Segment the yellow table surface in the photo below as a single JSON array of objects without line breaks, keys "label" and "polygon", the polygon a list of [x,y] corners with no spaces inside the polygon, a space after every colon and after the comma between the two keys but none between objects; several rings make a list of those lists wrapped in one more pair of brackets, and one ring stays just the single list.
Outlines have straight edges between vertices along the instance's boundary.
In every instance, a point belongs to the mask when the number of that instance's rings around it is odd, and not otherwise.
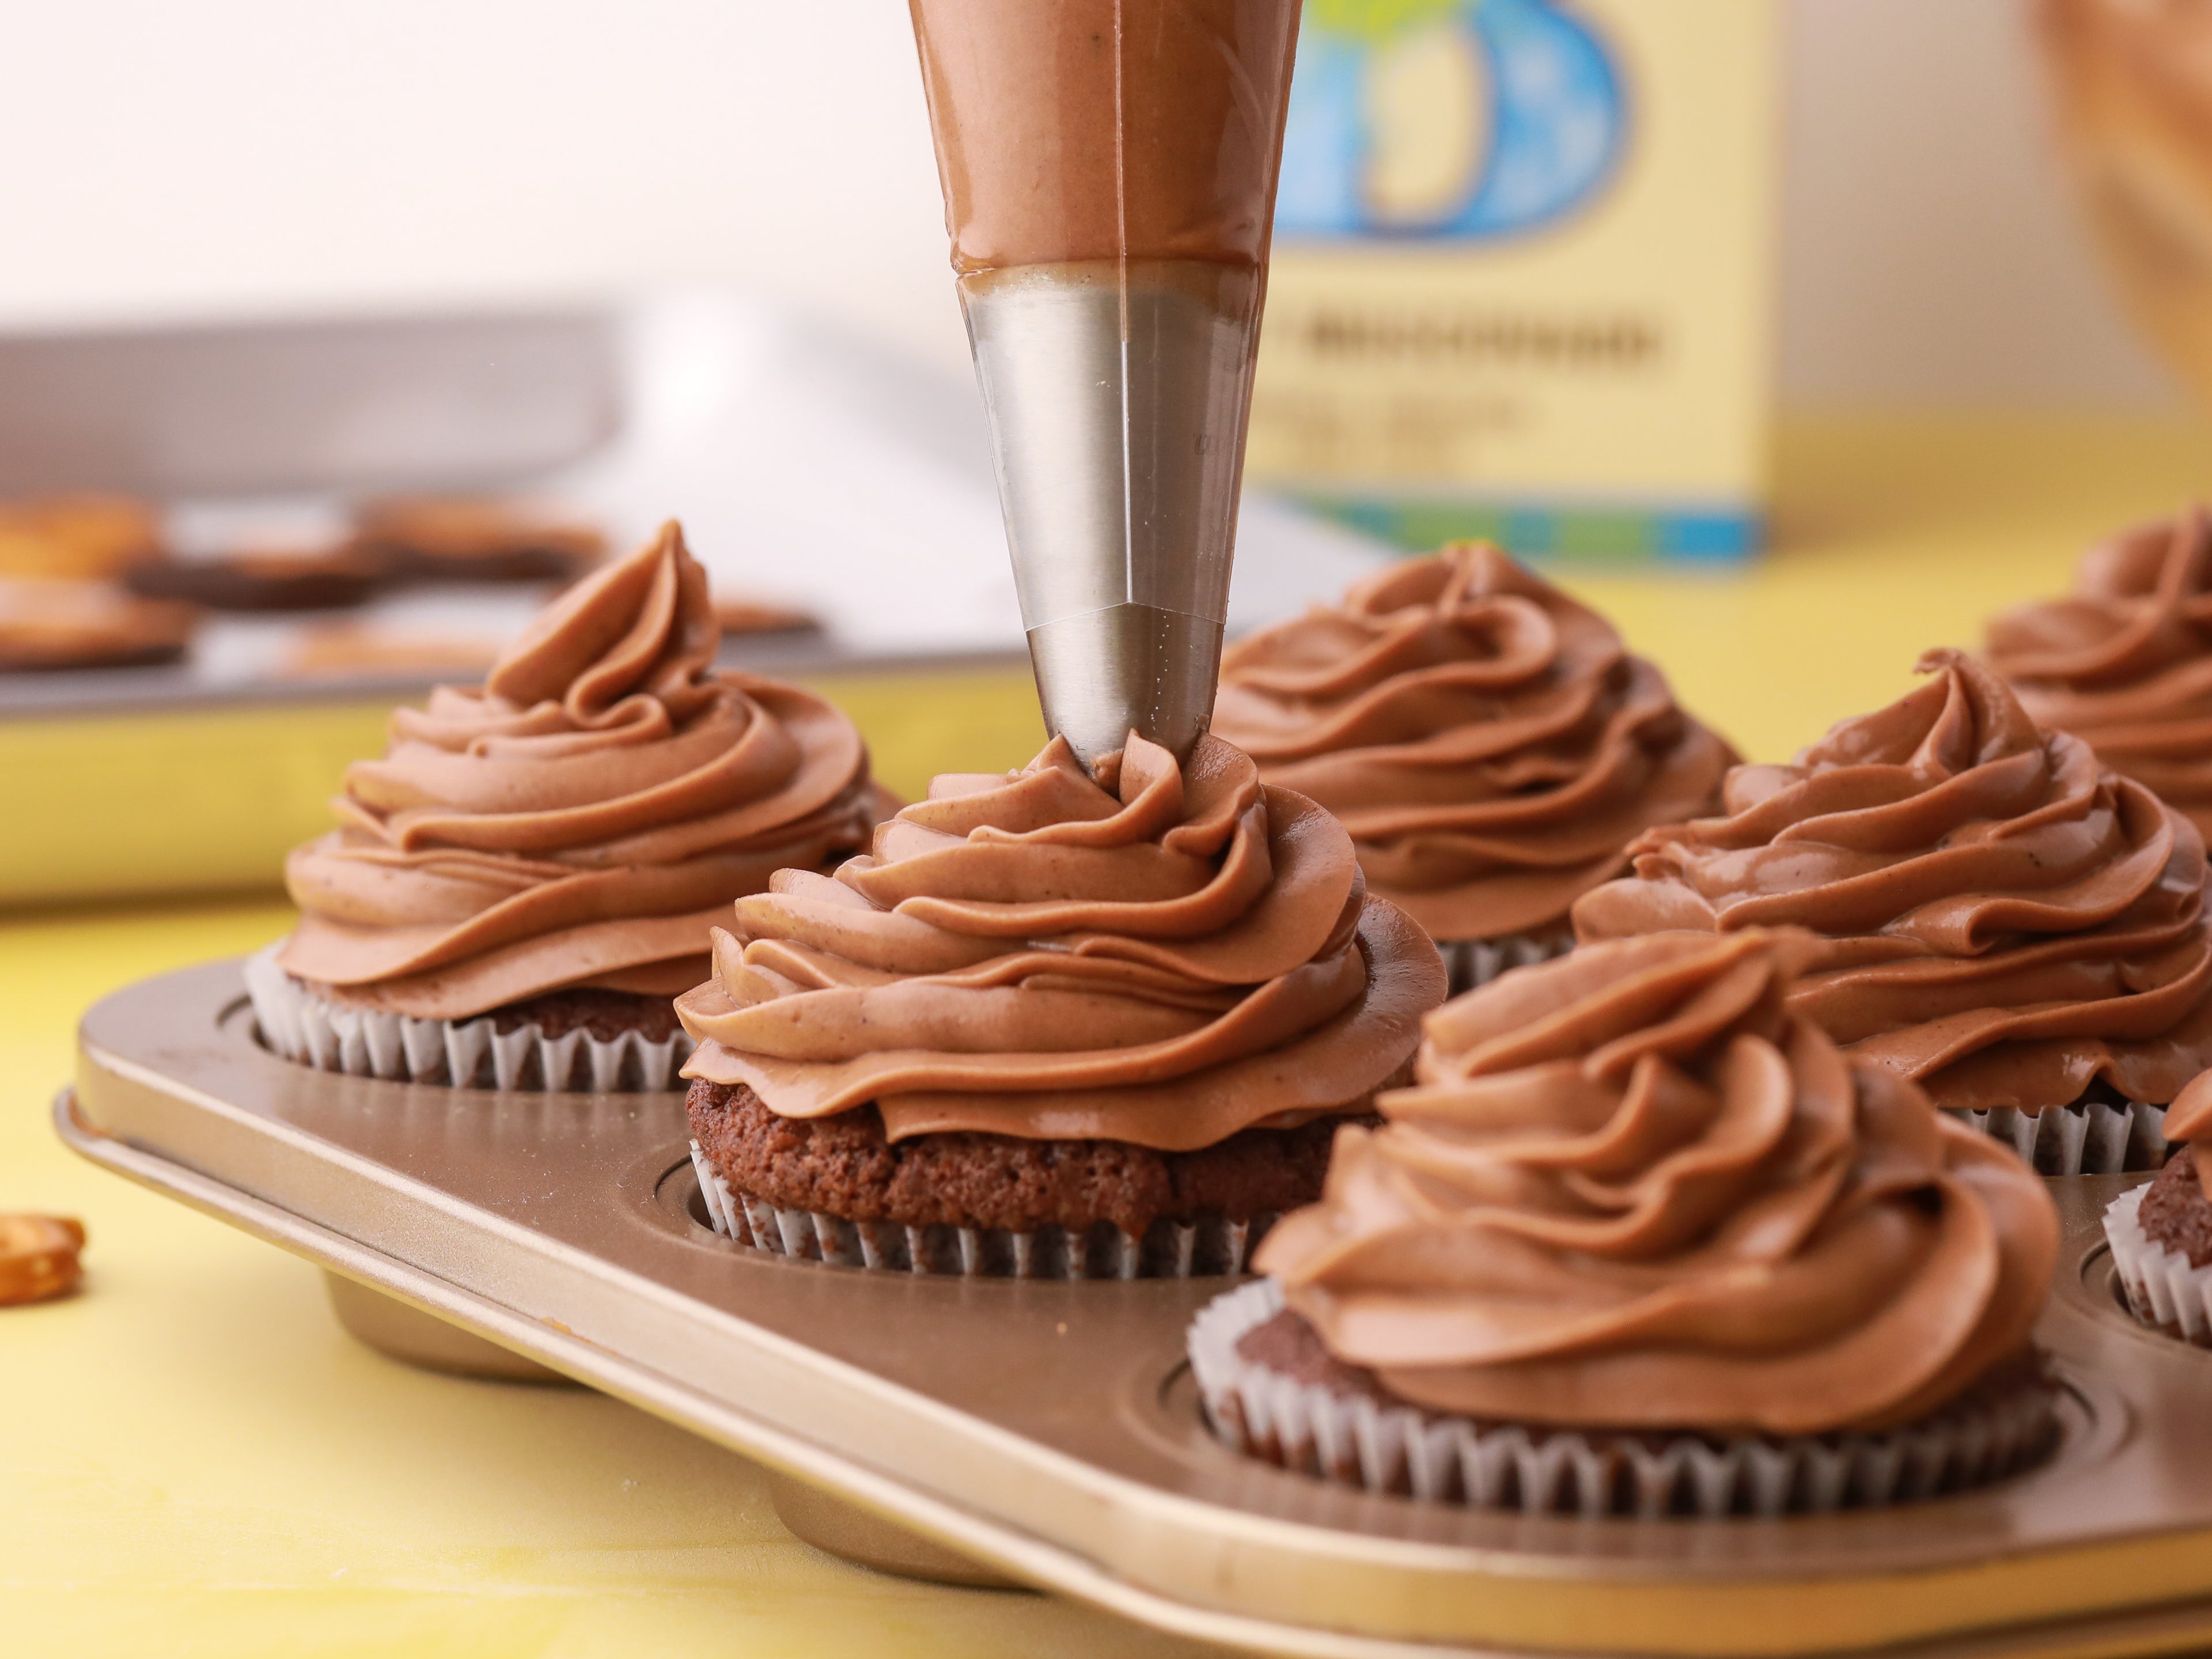
[{"label": "yellow table surface", "polygon": [[[74,1018],[97,996],[147,974],[261,945],[285,929],[289,913],[272,901],[18,915],[0,927],[0,1207],[76,1213],[91,1230],[87,1289],[64,1303],[0,1311],[0,1655],[1167,1655],[1194,1650],[1077,1607],[1032,1595],[921,1587],[844,1565],[793,1541],[773,1518],[754,1468],[624,1406],[584,1392],[467,1382],[415,1372],[353,1345],[329,1318],[313,1268],[82,1164],[60,1148],[46,1124],[52,1093],[70,1074]],[[1670,672],[1680,696],[1757,759],[1784,757],[1838,719],[1898,695],[1923,647],[1973,643],[1990,609],[2062,586],[2078,551],[2096,535],[2195,498],[2212,474],[2212,428],[2180,421],[1872,419],[1789,422],[1778,449],[1778,550],[1748,572],[1570,579]],[[917,766],[1015,764],[1030,740],[1018,683],[1000,678],[872,701],[857,711],[890,778],[912,789]]]}]

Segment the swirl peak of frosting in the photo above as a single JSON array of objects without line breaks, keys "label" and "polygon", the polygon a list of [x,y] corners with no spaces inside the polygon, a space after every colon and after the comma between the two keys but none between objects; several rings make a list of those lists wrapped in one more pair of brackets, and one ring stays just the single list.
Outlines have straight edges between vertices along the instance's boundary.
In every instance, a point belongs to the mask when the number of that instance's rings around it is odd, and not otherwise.
[{"label": "swirl peak of frosting", "polygon": [[927,798],[878,827],[872,852],[826,875],[785,870],[766,894],[738,902],[732,931],[716,931],[713,977],[678,1000],[678,1016],[700,1044],[685,1074],[750,1087],[773,1112],[810,1119],[875,1104],[890,1138],[973,1129],[1036,1139],[1105,1139],[1176,1152],[1210,1146],[1253,1125],[1285,1126],[1334,1110],[1359,1109],[1412,1053],[1419,1015],[1442,1000],[1445,981],[1437,951],[1402,914],[1368,896],[1347,836],[1311,801],[1261,785],[1251,761],[1224,742],[1202,737],[1188,763],[1136,734],[1089,776],[1061,738],[1018,774],[940,775]]},{"label": "swirl peak of frosting", "polygon": [[2072,595],[2020,608],[1990,622],[1987,657],[2039,724],[2083,738],[2106,766],[2143,784],[2190,818],[2202,835],[2212,830],[2212,522],[2201,507],[2171,520],[2140,526],[2093,550],[2081,563]]},{"label": "swirl peak of frosting", "polygon": [[1611,624],[1487,544],[1466,542],[1392,565],[1349,590],[1344,600],[1237,641],[1225,650],[1212,731],[1251,753],[1268,782],[1304,793],[1338,815],[1352,835],[1370,884],[1443,939],[1529,932],[1563,919],[1575,897],[1626,868],[1626,846],[1641,830],[1708,811],[1732,754],[1723,741],[1679,708],[1657,668],[1628,653]]},{"label": "swirl peak of frosting", "polygon": [[1941,1117],[1920,1090],[1889,1069],[1848,1054],[1790,1005],[1796,977],[1820,946],[1802,931],[1753,929],[1723,937],[1668,933],[1584,946],[1557,961],[1511,972],[1428,1016],[1413,1087],[1382,1095],[1382,1127],[1340,1129],[1323,1200],[1279,1223],[1255,1259],[1339,1358],[1374,1370],[1392,1391],[1430,1408],[1488,1419],[1575,1426],[1806,1433],[1891,1426],[1932,1412],[2027,1345],[2057,1261],[2057,1219],[2044,1186],[2009,1151]]},{"label": "swirl peak of frosting", "polygon": [[2212,945],[2203,910],[2205,849],[2196,830],[2140,785],[2104,769],[2080,738],[2039,727],[1995,674],[1958,652],[1936,650],[1921,660],[1932,678],[1884,709],[1841,723],[1790,764],[1736,767],[1723,787],[1726,816],[1650,831],[1632,848],[1634,874],[1593,891],[1574,910],[1577,933],[1585,941],[1674,929],[1727,933],[1749,927],[1795,923],[1821,936],[1819,954],[1790,996],[1840,1042],[1920,1082],[1942,1107],[2041,1109],[2076,1101],[2100,1079],[2130,1098],[2164,1104],[2212,1060]]},{"label": "swirl peak of frosting", "polygon": [[878,811],[864,744],[848,720],[819,697],[774,680],[713,670],[720,638],[705,577],[672,521],[636,553],[606,566],[556,599],[499,658],[482,688],[434,690],[426,708],[395,711],[387,754],[348,769],[337,831],[293,852],[287,884],[303,915],[280,959],[289,972],[354,1000],[422,1017],[458,1018],[551,989],[590,986],[673,995],[704,969],[711,927],[734,896],[762,890],[783,865],[817,866],[863,845]]}]

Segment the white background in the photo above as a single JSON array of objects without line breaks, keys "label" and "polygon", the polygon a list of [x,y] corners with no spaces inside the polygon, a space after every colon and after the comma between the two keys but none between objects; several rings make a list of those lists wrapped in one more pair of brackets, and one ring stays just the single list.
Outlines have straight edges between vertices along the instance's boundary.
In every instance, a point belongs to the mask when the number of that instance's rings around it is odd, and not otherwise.
[{"label": "white background", "polygon": [[[738,279],[848,321],[950,367],[965,367],[908,26],[898,0],[0,0],[0,327],[586,295],[665,278]],[[2175,396],[2112,313],[2053,167],[2025,14],[2015,0],[1790,0],[1781,369],[1784,396],[1796,404],[2160,404]]]}]

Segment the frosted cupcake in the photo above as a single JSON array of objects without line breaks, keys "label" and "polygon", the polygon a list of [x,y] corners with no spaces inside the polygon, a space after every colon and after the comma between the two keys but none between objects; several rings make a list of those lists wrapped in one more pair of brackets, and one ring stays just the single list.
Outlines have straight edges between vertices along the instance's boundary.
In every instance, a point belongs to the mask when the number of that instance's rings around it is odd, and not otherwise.
[{"label": "frosted cupcake", "polygon": [[480,689],[439,688],[424,710],[397,710],[386,756],[349,768],[336,831],[294,852],[287,864],[287,887],[303,914],[291,937],[249,963],[247,981],[264,1040],[286,1057],[329,1070],[466,1086],[669,1088],[689,1048],[670,1001],[708,971],[711,930],[736,896],[764,890],[778,868],[829,869],[863,845],[882,810],[860,734],[838,709],[797,687],[712,667],[720,638],[704,574],[672,522],[649,544],[559,598],[499,659]]},{"label": "frosted cupcake", "polygon": [[1401,910],[1369,895],[1343,828],[1309,799],[1262,785],[1250,760],[1222,741],[1202,738],[1188,763],[1135,735],[1089,776],[1058,738],[1020,773],[938,777],[927,798],[878,828],[872,851],[828,875],[787,870],[715,935],[714,976],[678,1000],[684,1027],[698,1041],[687,1103],[707,1210],[718,1230],[764,1249],[866,1267],[1015,1276],[1127,1277],[1233,1272],[1277,1214],[1317,1194],[1334,1122],[1370,1111],[1376,1090],[1401,1074],[1445,983],[1436,949]]},{"label": "frosted cupcake", "polygon": [[1750,930],[1723,939],[1678,933],[1582,947],[1565,959],[1512,971],[1429,1016],[1414,1086],[1381,1096],[1382,1128],[1340,1130],[1322,1200],[1279,1224],[1254,1264],[1270,1277],[1216,1301],[1193,1324],[1188,1349],[1211,1425],[1232,1446],[1285,1467],[1419,1499],[1590,1516],[1775,1514],[1902,1502],[1987,1482],[2033,1463],[2054,1443],[2057,1390],[2030,1340],[2057,1256],[2057,1218],[2045,1187],[2005,1148],[1940,1117],[1920,1091],[1890,1068],[1847,1054],[1790,1005],[1795,974],[1820,946],[1797,930]]},{"label": "frosted cupcake", "polygon": [[2180,1147],[2151,1182],[2124,1193],[2108,1207],[2103,1222],[2117,1271],[2135,1316],[2201,1346],[2212,1347],[2212,1073],[2197,1078],[2178,1097],[2167,1116],[2166,1132]]},{"label": "frosted cupcake", "polygon": [[2094,550],[2084,560],[2070,597],[2027,606],[1995,619],[1989,628],[1988,660],[2009,681],[2025,709],[2043,726],[2069,732],[2088,743],[2106,766],[2142,784],[2190,818],[2201,836],[2212,831],[2212,525],[2200,508],[2175,520],[2139,526]]},{"label": "frosted cupcake", "polygon": [[1744,765],[1729,773],[1724,817],[1650,831],[1632,848],[1635,873],[1586,895],[1574,913],[1583,941],[1683,928],[1726,934],[1747,927],[1796,923],[1822,936],[1820,951],[1791,994],[1792,1003],[1852,1051],[1918,1083],[1936,1103],[2009,1141],[2045,1174],[2154,1167],[2162,1158],[2164,1109],[2212,1059],[2212,946],[2203,908],[2205,848],[2194,827],[2141,785],[2105,769],[2081,738],[2039,727],[1996,675],[1959,653],[1939,650],[1922,659],[1932,678],[1888,708],[1840,724],[1790,765]]},{"label": "frosted cupcake", "polygon": [[1642,830],[1715,811],[1720,779],[1735,757],[1725,743],[1678,708],[1659,670],[1627,652],[1611,625],[1486,544],[1464,543],[1392,566],[1350,590],[1340,607],[1323,607],[1234,643],[1225,651],[1212,731],[1251,754],[1268,782],[1306,794],[1337,815],[1352,834],[1372,890],[1406,908],[1441,945],[1456,990],[1570,947],[1569,908],[1579,896],[1626,869],[1626,847]]}]

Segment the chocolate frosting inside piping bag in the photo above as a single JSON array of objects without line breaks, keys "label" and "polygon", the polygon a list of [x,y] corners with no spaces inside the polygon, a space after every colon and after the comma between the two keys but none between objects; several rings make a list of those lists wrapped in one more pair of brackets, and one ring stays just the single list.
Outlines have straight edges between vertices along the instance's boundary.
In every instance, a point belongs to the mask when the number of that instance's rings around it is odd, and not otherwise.
[{"label": "chocolate frosting inside piping bag", "polygon": [[2212,523],[2201,507],[2172,520],[2138,527],[2093,550],[2081,565],[2072,596],[2021,608],[1991,621],[1988,658],[2040,726],[2069,731],[2087,741],[2105,764],[2146,786],[2190,818],[2202,835],[2212,830]]},{"label": "chocolate frosting inside piping bag", "polygon": [[1920,1091],[1890,1069],[1849,1054],[1787,1004],[1793,975],[1820,947],[1798,930],[1750,930],[1723,938],[1673,933],[1582,947],[1567,958],[1510,974],[1430,1016],[1413,1087],[1382,1095],[1383,1127],[1340,1129],[1322,1201],[1279,1222],[1255,1259],[1340,1358],[1375,1370],[1394,1392],[1441,1411],[1527,1423],[1796,1434],[1892,1426],[1931,1412],[2027,1344],[2057,1261],[2057,1218],[2042,1183],[2005,1148],[1940,1117]]},{"label": "chocolate frosting inside piping bag", "polygon": [[1523,933],[1562,919],[1578,896],[1626,868],[1626,846],[1643,829],[1712,811],[1723,772],[1736,758],[1725,743],[1678,708],[1658,669],[1627,653],[1612,625],[1486,544],[1466,543],[1395,564],[1350,590],[1340,607],[1324,606],[1231,644],[1225,653],[1212,731],[1252,754],[1267,781],[1305,793],[1336,814],[1352,833],[1370,884],[1444,940]]},{"label": "chocolate frosting inside piping bag", "polygon": [[422,1018],[459,1018],[548,990],[588,985],[673,996],[706,971],[711,929],[734,896],[762,890],[781,866],[817,867],[863,845],[881,810],[860,734],[834,706],[792,685],[712,668],[720,638],[704,575],[672,521],[649,544],[562,594],[501,658],[481,689],[437,688],[424,710],[397,710],[386,756],[348,769],[337,831],[295,851],[287,863],[287,884],[303,915],[278,958],[288,971],[348,1000]]},{"label": "chocolate frosting inside piping bag", "polygon": [[1091,778],[1059,738],[1022,773],[938,777],[928,797],[877,829],[872,853],[828,875],[781,872],[769,894],[738,902],[733,932],[716,933],[714,977],[677,1001],[683,1024],[701,1042],[684,1074],[750,1086],[774,1112],[811,1119],[876,1103],[892,1139],[931,1132],[979,1129],[1037,1139],[1112,1139],[1168,1151],[1207,1146],[1254,1124],[1285,1125],[1364,1103],[1412,1054],[1420,1015],[1443,998],[1444,974],[1436,950],[1402,912],[1368,896],[1346,832],[1310,800],[1263,786],[1245,755],[1207,736],[1182,769],[1166,749],[1136,735]]},{"label": "chocolate frosting inside piping bag", "polygon": [[2212,949],[2203,909],[2205,852],[2197,830],[2141,785],[2104,769],[2081,738],[2039,728],[1993,672],[1954,651],[1923,659],[1933,678],[1885,709],[1841,724],[1790,765],[1737,767],[1723,789],[1728,817],[1649,831],[1632,849],[1635,873],[1586,895],[1573,913],[1584,941],[1679,928],[1726,933],[1756,925],[1801,924],[1821,935],[1817,954],[1790,998],[1846,1047],[1923,1084],[1940,1107],[2038,1110],[2073,1102],[2100,1079],[2128,1098],[2164,1105],[2212,1061]]}]

